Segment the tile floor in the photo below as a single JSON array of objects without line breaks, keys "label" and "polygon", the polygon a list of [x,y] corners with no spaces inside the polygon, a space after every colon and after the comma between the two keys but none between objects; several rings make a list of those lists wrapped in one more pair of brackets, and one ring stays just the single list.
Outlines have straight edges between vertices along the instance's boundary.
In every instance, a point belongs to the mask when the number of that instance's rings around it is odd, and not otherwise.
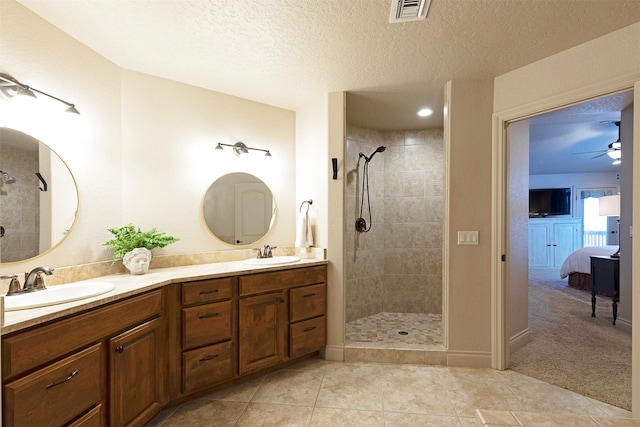
[{"label": "tile floor", "polygon": [[330,362],[317,358],[303,362],[220,392],[163,411],[148,425],[153,426],[333,426],[476,426],[476,408],[497,411],[516,411],[530,413],[547,413],[584,416],[630,418],[629,412],[510,371],[439,366]]}]

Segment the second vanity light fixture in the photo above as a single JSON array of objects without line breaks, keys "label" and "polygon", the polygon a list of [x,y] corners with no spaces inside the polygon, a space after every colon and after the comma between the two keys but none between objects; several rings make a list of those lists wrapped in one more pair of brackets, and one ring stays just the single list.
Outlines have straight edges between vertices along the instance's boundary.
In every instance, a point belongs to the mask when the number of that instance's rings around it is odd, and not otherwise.
[{"label": "second vanity light fixture", "polygon": [[10,98],[20,95],[21,96],[28,96],[33,98],[37,98],[34,92],[41,94],[58,101],[68,106],[68,107],[65,111],[69,113],[80,114],[75,105],[25,84],[22,83],[9,75],[0,73],[0,92]]},{"label": "second vanity light fixture", "polygon": [[223,150],[223,146],[232,147],[233,151],[237,157],[243,154],[248,154],[250,150],[260,151],[265,153],[265,157],[271,157],[270,151],[265,149],[254,148],[246,146],[243,142],[237,142],[232,145],[230,144],[218,143],[215,149],[218,150]]}]

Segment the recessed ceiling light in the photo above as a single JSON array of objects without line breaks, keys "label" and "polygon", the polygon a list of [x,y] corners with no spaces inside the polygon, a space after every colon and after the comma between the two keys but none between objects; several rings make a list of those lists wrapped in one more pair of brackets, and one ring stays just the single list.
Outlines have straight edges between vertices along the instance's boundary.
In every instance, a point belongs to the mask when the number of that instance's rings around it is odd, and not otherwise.
[{"label": "recessed ceiling light", "polygon": [[417,114],[417,115],[421,117],[425,117],[429,116],[433,114],[433,112],[432,110],[427,108],[422,108],[424,109],[419,110]]}]

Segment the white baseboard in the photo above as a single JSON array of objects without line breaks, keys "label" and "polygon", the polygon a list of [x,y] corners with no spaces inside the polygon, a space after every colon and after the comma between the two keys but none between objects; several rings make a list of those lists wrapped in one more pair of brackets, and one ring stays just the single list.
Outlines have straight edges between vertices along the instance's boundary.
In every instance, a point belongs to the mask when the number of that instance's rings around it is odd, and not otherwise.
[{"label": "white baseboard", "polygon": [[522,348],[525,344],[529,342],[531,338],[531,333],[529,328],[527,328],[517,334],[510,339],[510,354]]}]

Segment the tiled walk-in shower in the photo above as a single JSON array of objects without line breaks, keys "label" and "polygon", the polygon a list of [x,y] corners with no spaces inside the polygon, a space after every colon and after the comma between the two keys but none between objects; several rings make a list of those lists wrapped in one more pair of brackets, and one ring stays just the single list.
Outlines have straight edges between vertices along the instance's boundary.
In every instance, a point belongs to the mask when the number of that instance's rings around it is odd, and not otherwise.
[{"label": "tiled walk-in shower", "polygon": [[[346,143],[345,220],[346,322],[345,359],[351,361],[398,363],[425,363],[442,364],[445,355],[442,328],[443,157],[443,135],[441,129],[379,131],[348,124]],[[359,227],[359,218],[365,218],[367,227]]]}]

